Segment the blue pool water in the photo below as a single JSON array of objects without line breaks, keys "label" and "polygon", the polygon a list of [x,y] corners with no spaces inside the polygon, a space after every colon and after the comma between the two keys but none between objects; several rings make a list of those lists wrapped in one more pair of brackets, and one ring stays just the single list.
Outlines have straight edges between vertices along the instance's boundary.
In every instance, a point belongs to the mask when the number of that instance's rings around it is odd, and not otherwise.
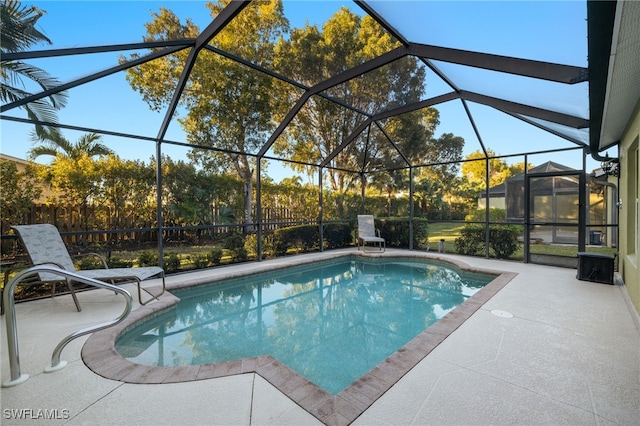
[{"label": "blue pool water", "polygon": [[495,276],[466,273],[450,265],[410,259],[345,259],[282,270],[173,292],[181,299],[176,308],[133,328],[118,339],[115,347],[121,355],[134,362],[146,365],[175,366],[207,364],[263,355],[271,355],[328,392],[337,394],[491,281]]}]

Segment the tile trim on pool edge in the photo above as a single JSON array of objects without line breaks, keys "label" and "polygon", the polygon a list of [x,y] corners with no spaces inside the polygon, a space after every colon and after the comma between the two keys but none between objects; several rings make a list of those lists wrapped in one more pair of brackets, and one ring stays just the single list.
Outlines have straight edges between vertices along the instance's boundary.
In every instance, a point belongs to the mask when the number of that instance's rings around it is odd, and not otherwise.
[{"label": "tile trim on pool edge", "polygon": [[[164,384],[209,379],[242,374],[258,374],[323,423],[334,425],[349,425],[463,323],[518,274],[475,268],[440,257],[410,256],[448,262],[466,271],[497,274],[496,278],[434,324],[428,328],[338,394],[332,395],[269,355],[212,364],[180,367],[147,366],[134,363],[121,356],[115,349],[115,342],[120,335],[137,324],[175,307],[179,299],[170,293],[166,293],[157,301],[134,310],[122,323],[91,335],[82,348],[82,358],[86,366],[98,375],[109,379],[138,384]],[[388,257],[384,256],[366,256],[371,257]]]}]

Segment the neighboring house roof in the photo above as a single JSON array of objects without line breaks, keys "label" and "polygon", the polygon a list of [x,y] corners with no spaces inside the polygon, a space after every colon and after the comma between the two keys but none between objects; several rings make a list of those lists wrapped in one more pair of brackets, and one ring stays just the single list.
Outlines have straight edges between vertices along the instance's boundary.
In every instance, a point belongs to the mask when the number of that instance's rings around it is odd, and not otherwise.
[{"label": "neighboring house roof", "polygon": [[[577,170],[572,168],[549,160],[548,162],[532,168],[527,171],[527,174],[571,171]],[[504,183],[489,188],[489,197],[504,197],[506,193],[506,183],[514,181],[523,181],[524,179],[525,173],[521,173],[507,179]],[[482,191],[479,197],[486,197],[486,191]]]},{"label": "neighboring house roof", "polygon": [[[543,173],[558,172],[575,171],[576,169],[551,161],[550,161],[543,164],[530,169],[527,172],[527,174]],[[525,173],[521,173],[519,174],[507,179],[507,181],[524,180]]]},{"label": "neighboring house roof", "polygon": [[[504,182],[500,184],[493,187],[489,188],[489,196],[492,197],[504,197],[505,195],[506,186]],[[483,191],[479,194],[483,197],[486,196],[486,191]]]},{"label": "neighboring house roof", "polygon": [[11,161],[17,164],[27,165],[31,163],[30,162],[26,160],[8,155],[0,153],[0,160],[7,161]]}]

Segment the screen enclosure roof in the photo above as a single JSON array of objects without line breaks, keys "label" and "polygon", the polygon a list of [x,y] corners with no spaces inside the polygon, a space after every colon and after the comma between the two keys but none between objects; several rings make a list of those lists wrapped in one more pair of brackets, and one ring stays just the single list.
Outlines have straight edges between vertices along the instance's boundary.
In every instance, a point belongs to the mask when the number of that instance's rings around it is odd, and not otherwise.
[{"label": "screen enclosure roof", "polygon": [[[63,90],[68,91],[70,107],[76,96],[93,96],[95,113],[70,115],[61,110],[59,124],[63,128],[91,131],[115,136],[188,145],[177,121],[186,108],[180,101],[199,54],[216,54],[289,85],[297,91],[297,97],[256,150],[247,153],[262,158],[289,159],[273,153],[273,143],[285,132],[311,98],[319,97],[340,107],[357,111],[361,121],[337,141],[333,150],[314,164],[330,167],[333,158],[373,127],[385,134],[385,123],[392,117],[432,106],[440,111],[438,134],[447,132],[464,136],[466,151],[496,152],[509,155],[578,148],[596,153],[615,144],[619,132],[612,120],[616,104],[609,101],[604,109],[609,71],[603,72],[612,43],[622,43],[625,32],[639,31],[622,17],[620,9],[616,18],[615,1],[608,5],[588,5],[584,2],[384,1],[283,1],[284,13],[293,28],[316,24],[321,29],[323,23],[343,7],[362,17],[369,15],[395,42],[394,48],[333,75],[324,75],[316,81],[300,81],[243,53],[251,50],[240,47],[223,50],[216,46],[216,38],[224,36],[226,27],[235,19],[239,19],[252,2],[232,1],[216,16],[210,16],[204,2],[43,2],[35,5],[46,10],[57,4],[102,7],[107,21],[113,8],[136,19],[121,20],[121,29],[106,22],[81,28],[64,43],[54,44],[51,49],[5,54],[1,61],[21,60],[43,67],[64,82],[58,88],[45,91],[33,90],[33,96],[1,105],[2,120],[30,122],[20,112],[21,106]],[[160,57],[181,52],[188,52],[170,101],[143,126],[127,112],[131,102],[119,108],[117,100],[106,101],[98,97],[114,96],[115,86],[133,91],[123,80],[127,70]],[[390,66],[405,57],[415,58],[419,67],[424,68],[423,98],[382,110],[358,108],[339,96],[342,87],[379,69]],[[160,7],[175,8],[182,19],[190,18],[198,25],[199,33],[191,38],[142,41],[146,33],[143,23],[151,21],[150,12],[158,13]],[[590,37],[602,37],[608,35],[599,47],[589,43]],[[128,93],[126,97],[144,105],[140,95]],[[587,13],[591,22],[594,13],[600,18],[596,26],[587,24]],[[532,136],[520,137],[521,129],[535,129]],[[149,114],[148,108],[141,107],[140,118]],[[600,90],[597,97],[590,84]],[[399,158],[407,159],[398,148]],[[592,51],[594,60],[587,63]],[[230,80],[224,84],[237,85]]]}]

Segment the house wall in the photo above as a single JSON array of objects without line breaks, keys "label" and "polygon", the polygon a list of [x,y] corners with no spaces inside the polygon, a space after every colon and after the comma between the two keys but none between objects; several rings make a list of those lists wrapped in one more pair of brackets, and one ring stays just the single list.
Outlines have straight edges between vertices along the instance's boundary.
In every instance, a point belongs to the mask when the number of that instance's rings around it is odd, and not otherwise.
[{"label": "house wall", "polygon": [[[9,161],[13,162],[16,166],[17,171],[20,173],[24,173],[27,167],[27,166],[31,164],[29,161],[15,157],[0,153],[0,160],[5,161]],[[37,205],[45,204],[49,198],[53,197],[55,194],[48,185],[43,182],[40,182],[40,188],[42,192],[40,196],[37,200],[33,201]]]},{"label": "house wall", "polygon": [[[505,197],[490,197],[489,204],[490,208],[506,209],[505,208]],[[482,197],[479,197],[478,202],[478,209],[485,209],[486,207],[486,198]]]},{"label": "house wall", "polygon": [[620,186],[620,198],[622,202],[620,210],[620,249],[619,270],[625,283],[630,298],[636,309],[640,314],[640,206],[638,201],[640,189],[640,101],[639,101],[628,125],[620,144],[620,163],[621,167]]}]

